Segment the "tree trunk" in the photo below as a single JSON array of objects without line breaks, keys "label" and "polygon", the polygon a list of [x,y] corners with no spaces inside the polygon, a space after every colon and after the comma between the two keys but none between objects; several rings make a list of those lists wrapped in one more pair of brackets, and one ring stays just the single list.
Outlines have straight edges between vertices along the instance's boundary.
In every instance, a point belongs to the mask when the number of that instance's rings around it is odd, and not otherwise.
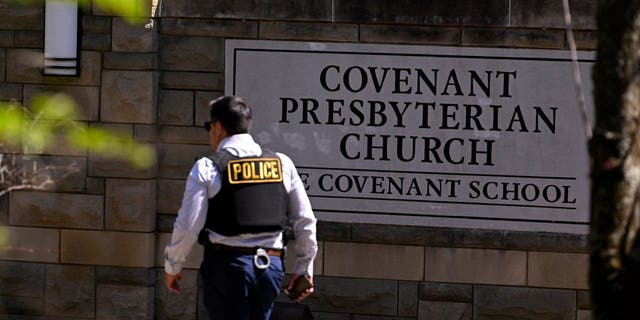
[{"label": "tree trunk", "polygon": [[594,69],[594,94],[596,109],[596,123],[590,146],[592,162],[591,209],[591,260],[590,277],[595,319],[640,319],[640,240],[638,236],[640,217],[640,139],[639,135],[640,113],[640,0],[599,0],[597,21],[598,29],[597,60]]}]

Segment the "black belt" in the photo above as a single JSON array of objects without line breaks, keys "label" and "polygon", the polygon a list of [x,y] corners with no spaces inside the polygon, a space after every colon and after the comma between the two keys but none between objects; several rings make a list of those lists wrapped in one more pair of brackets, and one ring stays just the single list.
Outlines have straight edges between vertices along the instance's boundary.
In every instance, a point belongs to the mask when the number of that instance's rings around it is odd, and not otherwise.
[{"label": "black belt", "polygon": [[[225,251],[242,253],[251,254],[256,254],[257,247],[241,247],[229,246],[217,243],[208,242],[205,248],[215,251]],[[263,248],[267,254],[267,255],[281,257],[283,251],[279,249],[273,249]]]}]

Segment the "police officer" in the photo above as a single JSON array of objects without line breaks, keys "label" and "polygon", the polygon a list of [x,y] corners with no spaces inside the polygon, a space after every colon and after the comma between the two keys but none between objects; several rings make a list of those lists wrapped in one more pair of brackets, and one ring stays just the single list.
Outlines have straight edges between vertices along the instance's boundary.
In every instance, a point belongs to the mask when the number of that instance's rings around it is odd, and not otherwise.
[{"label": "police officer", "polygon": [[[269,319],[274,300],[280,291],[283,275],[283,230],[287,221],[292,226],[296,239],[295,257],[296,261],[292,276],[287,288],[291,289],[298,278],[303,277],[313,283],[313,261],[317,252],[316,231],[316,221],[303,184],[290,158],[280,153],[273,153],[257,144],[249,133],[251,122],[251,109],[241,98],[230,96],[225,96],[212,101],[210,105],[211,120],[204,124],[209,133],[213,155],[199,159],[193,167],[188,177],[181,207],[174,225],[171,242],[165,249],[165,274],[167,288],[175,293],[180,291],[179,281],[182,277],[181,267],[197,239],[204,245],[204,257],[200,270],[204,283],[204,303],[212,320]],[[302,300],[314,291],[313,287],[303,290],[297,301]]]}]

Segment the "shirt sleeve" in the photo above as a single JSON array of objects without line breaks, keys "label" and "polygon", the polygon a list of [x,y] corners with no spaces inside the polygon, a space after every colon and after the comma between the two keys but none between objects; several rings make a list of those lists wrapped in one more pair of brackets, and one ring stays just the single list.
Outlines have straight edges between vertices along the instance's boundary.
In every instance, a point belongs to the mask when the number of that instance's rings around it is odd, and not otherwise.
[{"label": "shirt sleeve", "polygon": [[166,247],[164,252],[165,272],[169,274],[176,274],[180,272],[185,261],[192,247],[197,240],[198,235],[204,226],[208,207],[208,187],[211,180],[211,176],[215,174],[215,167],[210,164],[210,160],[203,158],[198,161],[193,167],[187,179],[184,193],[181,205],[174,226],[171,241]]},{"label": "shirt sleeve", "polygon": [[316,224],[317,220],[314,215],[312,208],[303,183],[291,159],[284,155],[279,154],[283,164],[283,169],[290,177],[290,181],[288,209],[289,220],[295,233],[295,250],[296,262],[294,268],[294,274],[306,275],[313,276],[313,264],[318,248],[316,237]]}]

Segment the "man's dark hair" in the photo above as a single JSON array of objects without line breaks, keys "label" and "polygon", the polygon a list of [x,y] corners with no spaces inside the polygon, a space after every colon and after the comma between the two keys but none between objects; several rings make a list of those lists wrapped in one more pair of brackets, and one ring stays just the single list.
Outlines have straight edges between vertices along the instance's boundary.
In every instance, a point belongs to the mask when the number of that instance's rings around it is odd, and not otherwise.
[{"label": "man's dark hair", "polygon": [[252,114],[251,109],[241,98],[233,96],[225,96],[214,100],[209,103],[211,120],[220,122],[222,126],[227,132],[230,135],[245,133],[250,131],[252,119]]}]

